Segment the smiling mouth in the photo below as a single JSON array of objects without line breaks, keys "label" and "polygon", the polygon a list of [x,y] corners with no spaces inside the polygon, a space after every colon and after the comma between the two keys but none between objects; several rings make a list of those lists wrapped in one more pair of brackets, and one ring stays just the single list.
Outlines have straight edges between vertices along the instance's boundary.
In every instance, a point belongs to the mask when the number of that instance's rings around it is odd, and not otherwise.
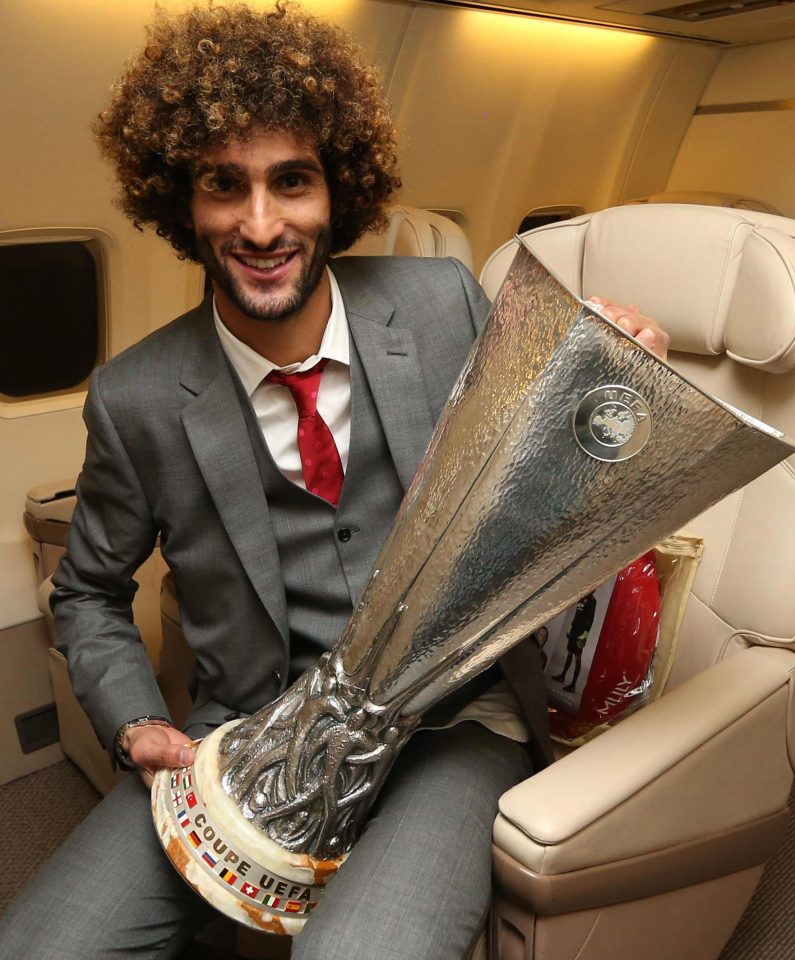
[{"label": "smiling mouth", "polygon": [[286,254],[267,258],[238,255],[238,259],[247,266],[257,269],[266,270],[272,269],[285,263],[289,260],[292,254]]}]

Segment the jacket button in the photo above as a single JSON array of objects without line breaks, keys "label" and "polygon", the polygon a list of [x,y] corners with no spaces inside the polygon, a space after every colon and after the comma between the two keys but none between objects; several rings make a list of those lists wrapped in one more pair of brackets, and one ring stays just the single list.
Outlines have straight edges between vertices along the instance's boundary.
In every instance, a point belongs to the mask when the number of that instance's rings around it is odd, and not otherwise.
[{"label": "jacket button", "polygon": [[282,674],[280,670],[277,669],[272,672],[272,681],[275,687],[280,687],[282,682]]},{"label": "jacket button", "polygon": [[352,530],[346,527],[342,527],[337,533],[338,539],[342,542],[346,542],[350,540],[352,536]]}]

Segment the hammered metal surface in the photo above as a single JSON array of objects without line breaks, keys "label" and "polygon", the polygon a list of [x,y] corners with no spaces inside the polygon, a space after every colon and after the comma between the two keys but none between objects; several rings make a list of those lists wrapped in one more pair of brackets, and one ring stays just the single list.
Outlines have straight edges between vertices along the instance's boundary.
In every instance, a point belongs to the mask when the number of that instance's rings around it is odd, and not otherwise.
[{"label": "hammered metal surface", "polygon": [[[381,782],[421,711],[481,671],[515,643],[711,504],[794,452],[790,443],[754,428],[712,400],[563,288],[524,248],[520,249],[482,334],[456,386],[376,564],[376,570],[343,637],[312,681],[256,714],[223,740],[220,756],[224,787],[243,812],[279,843],[318,855],[337,854],[351,843]],[[640,395],[650,414],[649,441],[630,459],[603,462],[586,453],[575,439],[574,418],[578,405],[591,391],[619,384]]]}]

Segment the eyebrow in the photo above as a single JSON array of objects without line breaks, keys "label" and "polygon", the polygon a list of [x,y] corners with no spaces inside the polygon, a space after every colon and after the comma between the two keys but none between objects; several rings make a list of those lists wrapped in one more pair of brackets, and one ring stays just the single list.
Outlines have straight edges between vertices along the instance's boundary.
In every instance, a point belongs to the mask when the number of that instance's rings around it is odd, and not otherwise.
[{"label": "eyebrow", "polygon": [[[266,168],[265,173],[269,176],[277,176],[297,170],[309,170],[321,174],[323,173],[323,168],[317,159],[309,154],[285,159]],[[197,178],[211,172],[219,174],[245,177],[246,169],[238,163],[213,163],[205,160],[199,164],[193,173],[193,177]]]},{"label": "eyebrow", "polygon": [[275,164],[267,169],[267,173],[271,175],[278,175],[295,170],[310,170],[319,173],[323,173],[323,168],[317,159],[310,155],[306,155],[288,159]]}]

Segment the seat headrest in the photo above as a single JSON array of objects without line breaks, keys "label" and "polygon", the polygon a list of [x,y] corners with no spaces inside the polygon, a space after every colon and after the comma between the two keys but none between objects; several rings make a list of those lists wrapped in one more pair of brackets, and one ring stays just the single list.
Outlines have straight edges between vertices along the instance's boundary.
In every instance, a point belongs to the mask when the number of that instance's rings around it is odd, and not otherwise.
[{"label": "seat headrest", "polygon": [[695,204],[711,206],[719,206],[781,215],[781,211],[767,202],[741,194],[709,191],[684,191],[668,191],[652,194],[646,197],[626,201],[627,204],[639,204],[643,203],[654,204],[664,203]]},{"label": "seat headrest", "polygon": [[[663,204],[616,207],[540,228],[521,236],[531,251],[579,297],[597,295],[628,304],[638,304],[646,315],[654,316],[670,335],[672,350],[707,355],[727,354],[739,363],[773,372],[787,372],[795,366],[795,221],[771,214],[709,206]],[[485,265],[480,281],[493,300],[513,258],[519,240],[514,239],[495,252]]]},{"label": "seat headrest", "polygon": [[455,257],[470,270],[474,269],[471,246],[461,227],[451,219],[431,211],[409,206],[398,205],[388,208],[389,224],[385,232],[378,234],[365,234],[345,255],[381,256]]}]

